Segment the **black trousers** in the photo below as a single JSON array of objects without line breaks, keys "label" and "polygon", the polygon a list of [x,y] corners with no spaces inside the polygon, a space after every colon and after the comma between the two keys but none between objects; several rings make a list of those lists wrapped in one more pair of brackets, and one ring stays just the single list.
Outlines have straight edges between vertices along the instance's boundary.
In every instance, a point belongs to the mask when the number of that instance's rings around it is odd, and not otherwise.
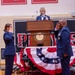
[{"label": "black trousers", "polygon": [[5,55],[5,75],[11,75],[12,74],[13,64],[14,59],[14,55]]},{"label": "black trousers", "polygon": [[63,57],[61,60],[62,71],[62,75],[70,75],[70,66],[69,65],[70,61],[70,57]]}]

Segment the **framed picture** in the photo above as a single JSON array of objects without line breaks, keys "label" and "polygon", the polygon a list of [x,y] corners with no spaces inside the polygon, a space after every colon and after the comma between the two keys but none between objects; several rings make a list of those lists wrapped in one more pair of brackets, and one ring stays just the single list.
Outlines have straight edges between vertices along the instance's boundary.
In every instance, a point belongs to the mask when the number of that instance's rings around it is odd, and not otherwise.
[{"label": "framed picture", "polygon": [[41,4],[44,3],[42,4],[51,3],[57,3],[59,1],[57,0],[31,0],[32,2],[32,4]]},{"label": "framed picture", "polygon": [[27,0],[1,0],[1,4],[4,5],[16,5],[27,4]]}]

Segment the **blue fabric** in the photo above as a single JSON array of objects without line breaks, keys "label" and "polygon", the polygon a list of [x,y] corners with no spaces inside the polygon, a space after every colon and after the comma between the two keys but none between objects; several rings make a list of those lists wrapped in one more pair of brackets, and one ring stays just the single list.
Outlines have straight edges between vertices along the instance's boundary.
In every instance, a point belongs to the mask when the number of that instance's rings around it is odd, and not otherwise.
[{"label": "blue fabric", "polygon": [[9,32],[4,32],[3,38],[5,43],[5,48],[4,55],[15,55],[15,52],[14,41],[13,33]]},{"label": "blue fabric", "polygon": [[70,57],[63,57],[61,60],[62,71],[62,75],[71,75],[70,72],[70,66],[69,65],[70,61]]},{"label": "blue fabric", "polygon": [[5,66],[6,64],[5,69],[5,75],[11,75],[12,73],[13,67],[14,55],[5,55]]},{"label": "blue fabric", "polygon": [[[36,17],[36,20],[42,20],[42,16],[40,15]],[[46,15],[45,15],[43,20],[46,20],[46,17],[49,21],[50,19],[50,17]]]},{"label": "blue fabric", "polygon": [[57,55],[61,57],[63,57],[64,54],[68,54],[66,55],[71,56],[73,55],[72,48],[70,44],[70,31],[68,27],[66,26],[60,30],[58,34],[57,41]]}]

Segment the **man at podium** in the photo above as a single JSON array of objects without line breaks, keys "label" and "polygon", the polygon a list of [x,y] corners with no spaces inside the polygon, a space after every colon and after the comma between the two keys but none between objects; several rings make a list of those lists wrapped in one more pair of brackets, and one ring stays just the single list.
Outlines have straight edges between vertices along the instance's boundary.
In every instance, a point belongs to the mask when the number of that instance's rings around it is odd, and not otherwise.
[{"label": "man at podium", "polygon": [[46,11],[44,7],[41,7],[39,13],[40,11],[40,15],[36,17],[36,20],[50,20],[50,17],[44,13],[46,13]]}]

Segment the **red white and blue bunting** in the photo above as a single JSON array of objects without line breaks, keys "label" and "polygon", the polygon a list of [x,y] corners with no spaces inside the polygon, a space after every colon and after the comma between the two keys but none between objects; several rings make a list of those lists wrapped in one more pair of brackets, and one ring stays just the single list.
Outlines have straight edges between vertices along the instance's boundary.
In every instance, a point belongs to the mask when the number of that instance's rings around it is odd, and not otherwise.
[{"label": "red white and blue bunting", "polygon": [[[42,71],[49,74],[54,75],[57,73],[61,73],[62,70],[61,69],[60,59],[57,57],[56,47],[54,46],[50,46],[46,47],[28,47],[24,49],[24,52],[36,67]],[[19,64],[20,68],[24,69],[23,68],[23,64],[22,66],[23,63],[20,56],[18,55],[22,55],[22,53],[17,55],[16,56],[17,60],[16,58],[16,64]],[[72,46],[73,51],[73,55],[70,60],[70,66],[72,66],[75,62],[75,46]],[[25,65],[28,69],[28,67],[25,62]],[[23,50],[22,49],[22,51],[23,51]],[[20,63],[17,63],[18,62]],[[21,64],[21,65],[20,66],[20,64]]]}]

